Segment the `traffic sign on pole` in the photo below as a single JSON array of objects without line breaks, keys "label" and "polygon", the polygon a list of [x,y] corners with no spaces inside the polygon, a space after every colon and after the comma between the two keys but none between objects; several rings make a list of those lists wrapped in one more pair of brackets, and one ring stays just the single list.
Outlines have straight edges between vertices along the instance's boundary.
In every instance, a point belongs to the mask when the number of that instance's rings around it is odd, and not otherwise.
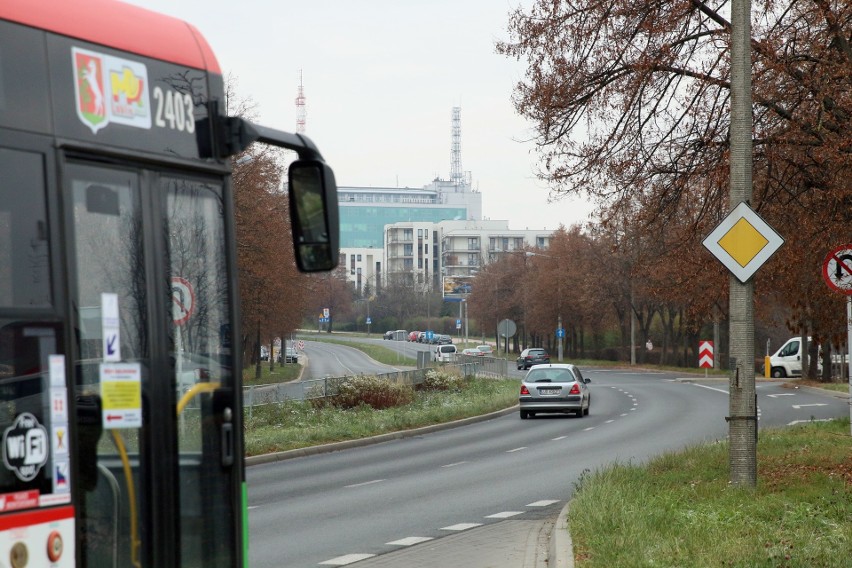
[{"label": "traffic sign on pole", "polygon": [[699,368],[713,368],[714,364],[714,349],[712,341],[699,341]]},{"label": "traffic sign on pole", "polygon": [[852,295],[852,244],[845,244],[834,249],[826,256],[823,264],[822,273],[826,282],[831,289],[844,294]]},{"label": "traffic sign on pole", "polygon": [[[830,288],[847,296],[846,306],[847,318],[848,381],[850,398],[852,395],[852,244],[845,244],[834,249],[825,258],[822,271],[823,276]],[[852,434],[852,405],[850,405],[850,431]]]},{"label": "traffic sign on pole", "polygon": [[784,239],[779,235],[755,212],[745,202],[741,202],[705,239],[702,244],[743,283],[748,282],[754,274],[774,253],[784,243]]}]

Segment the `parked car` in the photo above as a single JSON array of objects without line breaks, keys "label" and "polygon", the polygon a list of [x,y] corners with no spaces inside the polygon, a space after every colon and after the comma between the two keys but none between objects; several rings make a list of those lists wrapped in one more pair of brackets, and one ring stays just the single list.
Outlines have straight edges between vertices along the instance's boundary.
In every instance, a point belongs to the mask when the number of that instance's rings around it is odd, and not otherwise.
[{"label": "parked car", "polygon": [[261,346],[260,349],[260,360],[263,361],[268,361],[269,359],[269,354],[268,350],[265,346]]},{"label": "parked car", "polygon": [[415,342],[418,340],[419,334],[422,332],[416,331],[411,331],[410,333],[409,331],[408,339],[406,339],[410,342]]},{"label": "parked car", "polygon": [[390,331],[386,331],[383,335],[383,339],[386,340],[393,340],[394,334],[395,332],[392,330],[388,330]]},{"label": "parked car", "polygon": [[487,345],[480,345],[475,348],[480,352],[480,356],[486,356],[490,357],[493,356],[493,349],[491,346]]},{"label": "parked car", "polygon": [[425,331],[420,331],[417,338],[417,342],[422,343],[426,343],[428,342],[427,337],[427,335]]},{"label": "parked car", "polygon": [[455,345],[451,344],[441,344],[436,347],[434,353],[434,360],[438,362],[449,362],[454,361],[456,357],[457,349]]},{"label": "parked car", "polygon": [[523,350],[517,360],[517,370],[525,369],[524,370],[528,369],[534,365],[550,363],[550,357],[544,348],[528,348]]},{"label": "parked car", "polygon": [[519,397],[520,419],[526,419],[538,413],[575,413],[579,418],[589,414],[590,408],[590,391],[587,385],[591,380],[582,376],[579,368],[571,364],[545,364],[532,367],[522,381]]},{"label": "parked car", "polygon": [[[286,347],[284,355],[284,363],[291,363],[295,364],[298,363],[298,354],[296,350],[292,347]],[[279,353],[278,358],[278,362],[281,363],[282,361],[281,353]]]},{"label": "parked car", "polygon": [[461,353],[462,355],[476,357],[482,356],[482,352],[477,349],[473,348],[465,348]]},{"label": "parked car", "polygon": [[452,344],[452,340],[451,336],[443,334],[434,334],[432,339],[429,343],[436,345],[443,345]]}]

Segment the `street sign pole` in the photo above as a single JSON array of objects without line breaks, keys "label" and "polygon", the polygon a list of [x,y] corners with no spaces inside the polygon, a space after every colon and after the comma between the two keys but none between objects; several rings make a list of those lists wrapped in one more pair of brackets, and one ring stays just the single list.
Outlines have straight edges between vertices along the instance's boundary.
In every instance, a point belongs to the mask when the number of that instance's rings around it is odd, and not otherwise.
[{"label": "street sign pole", "polygon": [[[729,454],[730,480],[733,485],[757,487],[757,416],[755,394],[754,349],[754,293],[753,280],[741,281],[736,275],[731,275],[729,293],[730,335],[729,349],[731,358],[736,361],[736,366],[732,365],[729,387]],[[753,126],[751,90],[752,84],[750,0],[731,0],[731,91],[730,160],[730,205],[732,210],[742,203],[749,203],[753,192],[752,165],[752,132]]]},{"label": "street sign pole", "polygon": [[[847,376],[850,400],[852,400],[852,295],[847,294],[846,304],[847,326]],[[850,435],[852,435],[852,404],[850,404]]]},{"label": "street sign pole", "polygon": [[[849,382],[850,399],[852,399],[852,242],[835,248],[825,258],[822,269],[822,275],[830,289],[847,295],[846,309],[847,321],[847,355],[848,359],[847,378]],[[852,405],[850,405],[850,432],[852,435]]]},{"label": "street sign pole", "polygon": [[558,324],[557,328],[559,337],[558,350],[558,361],[561,363],[563,360],[563,333],[561,330],[563,329],[562,322],[561,313],[558,317]]}]

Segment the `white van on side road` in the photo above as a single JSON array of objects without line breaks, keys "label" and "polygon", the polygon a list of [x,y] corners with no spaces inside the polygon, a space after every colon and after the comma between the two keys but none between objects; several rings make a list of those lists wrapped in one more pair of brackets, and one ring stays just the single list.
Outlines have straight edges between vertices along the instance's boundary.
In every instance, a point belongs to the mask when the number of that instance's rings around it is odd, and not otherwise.
[{"label": "white van on side road", "polygon": [[456,357],[457,349],[454,344],[445,344],[436,346],[434,353],[434,360],[438,362],[450,362],[454,361]]},{"label": "white van on side road", "polygon": [[[792,337],[785,342],[770,358],[771,376],[775,378],[782,378],[802,375],[802,342],[800,337]],[[818,369],[822,368],[821,359],[817,358]],[[808,343],[811,343],[811,338],[807,337]]]}]

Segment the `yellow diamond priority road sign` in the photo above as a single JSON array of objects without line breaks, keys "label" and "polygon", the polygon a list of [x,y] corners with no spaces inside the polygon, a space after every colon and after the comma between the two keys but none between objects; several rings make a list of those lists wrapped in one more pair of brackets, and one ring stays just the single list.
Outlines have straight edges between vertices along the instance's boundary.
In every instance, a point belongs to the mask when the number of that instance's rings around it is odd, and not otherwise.
[{"label": "yellow diamond priority road sign", "polygon": [[718,259],[743,283],[747,282],[784,242],[783,238],[779,235],[756,213],[745,202],[741,202],[703,241],[703,245]]}]

